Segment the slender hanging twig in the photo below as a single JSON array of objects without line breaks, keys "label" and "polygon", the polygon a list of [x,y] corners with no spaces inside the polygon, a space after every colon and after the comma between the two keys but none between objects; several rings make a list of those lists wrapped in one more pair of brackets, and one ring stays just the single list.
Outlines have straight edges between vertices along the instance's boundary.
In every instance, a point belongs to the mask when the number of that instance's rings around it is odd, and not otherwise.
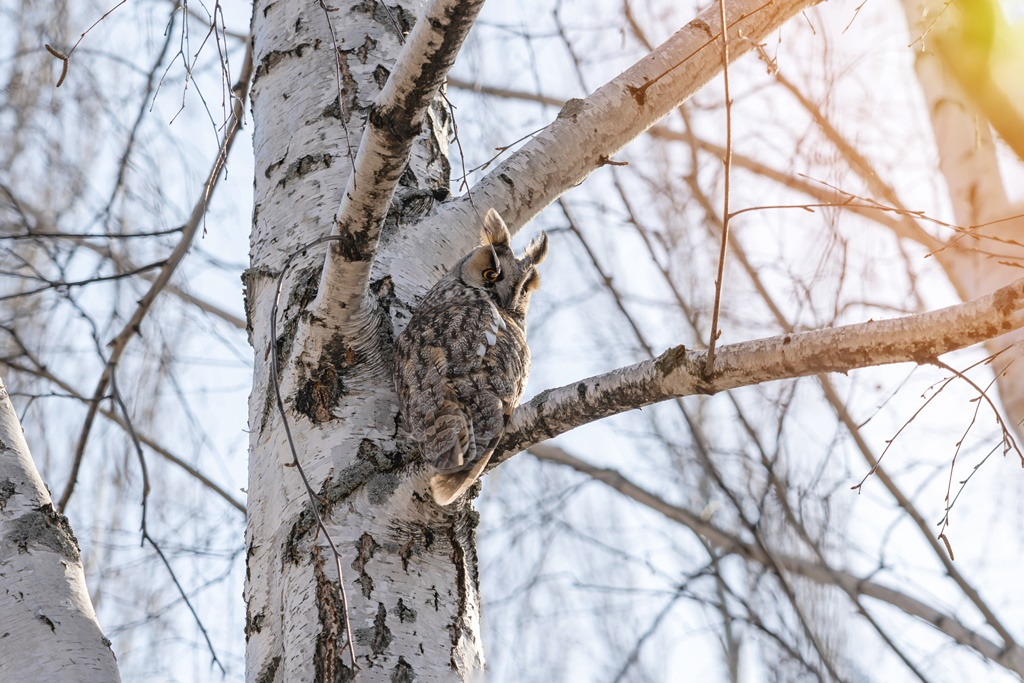
[{"label": "slender hanging twig", "polygon": [[730,185],[732,144],[731,103],[729,77],[729,53],[728,24],[726,19],[725,0],[719,0],[722,30],[722,50],[726,127],[726,145],[724,163],[723,213],[721,242],[715,286],[715,293],[712,317],[712,325],[707,354],[705,373],[709,376],[713,373],[717,338],[721,335],[719,324],[721,297],[723,285],[725,260],[727,251],[730,222]]},{"label": "slender hanging twig", "polygon": [[273,307],[271,312],[270,327],[271,382],[274,390],[278,411],[281,417],[286,437],[293,459],[291,463],[299,473],[310,500],[310,507],[316,520],[318,529],[322,531],[334,557],[338,576],[339,595],[346,634],[346,641],[341,650],[349,649],[351,663],[354,670],[360,670],[355,658],[353,636],[348,611],[348,603],[342,568],[341,554],[333,540],[323,520],[318,507],[322,502],[313,489],[301,465],[285,409],[280,387],[279,376],[277,336],[277,319],[284,282],[284,278],[294,259],[312,247],[332,241],[344,240],[346,236],[328,235],[301,246],[290,254],[281,269],[278,279]]}]

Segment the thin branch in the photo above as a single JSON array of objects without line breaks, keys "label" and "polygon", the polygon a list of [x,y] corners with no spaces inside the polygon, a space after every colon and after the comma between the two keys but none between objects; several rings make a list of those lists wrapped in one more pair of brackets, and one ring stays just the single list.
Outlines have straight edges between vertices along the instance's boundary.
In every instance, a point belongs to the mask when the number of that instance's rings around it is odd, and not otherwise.
[{"label": "thin branch", "polygon": [[[179,457],[150,437],[136,432],[137,439],[152,451],[180,468],[215,493],[244,515],[247,507],[201,471]],[[61,388],[65,396],[86,403],[90,401],[72,386],[54,375],[35,358],[31,355],[18,338],[14,337],[22,352],[36,367],[30,368],[9,359],[2,359],[2,363],[11,369],[44,379]],[[128,426],[125,420],[114,411],[101,407],[98,413],[128,433]]]},{"label": "thin branch", "polygon": [[[868,579],[826,565],[822,563],[785,555],[774,555],[779,565],[788,572],[801,576],[821,585],[837,585],[850,594],[870,597],[893,606],[910,616],[920,619],[958,643],[974,650],[987,659],[1024,676],[1024,650],[1012,642],[1003,646],[964,626],[955,618],[911,596]],[[723,553],[734,554],[770,569],[771,560],[758,545],[743,540],[705,520],[698,514],[668,503],[662,498],[634,483],[615,470],[596,467],[554,446],[545,444],[532,446],[529,451],[540,459],[565,465],[594,479],[671,520],[680,523],[703,537]]]},{"label": "thin branch", "polygon": [[533,444],[595,420],[669,399],[696,394],[710,395],[728,389],[778,380],[901,362],[928,362],[943,354],[993,338],[1024,325],[1024,278],[987,296],[931,312],[882,321],[873,321],[802,333],[795,333],[731,345],[720,349],[715,375],[707,376],[704,371],[706,356],[680,346],[669,349],[661,356],[562,387],[545,391],[517,408],[496,452],[502,453],[496,463]]},{"label": "thin branch", "polygon": [[151,489],[148,468],[140,441],[134,429],[128,409],[117,386],[116,368],[110,373],[110,382],[113,399],[120,411],[135,449],[142,473],[143,485],[141,505],[142,509],[140,528],[143,542],[148,542],[153,548],[164,565],[171,579],[193,617],[205,640],[213,661],[220,669],[222,676],[226,675],[226,671],[218,656],[207,631],[185,590],[160,546],[149,532],[147,524],[148,500]]},{"label": "thin branch", "polygon": [[[717,340],[720,335],[719,322],[721,297],[724,281],[724,271],[729,239],[732,142],[732,114],[728,66],[729,62],[729,46],[728,31],[722,31],[722,54],[725,106],[726,142],[724,158],[723,216],[721,227],[720,250],[716,277],[710,336],[707,351],[706,373],[713,374]],[[719,0],[719,7],[721,18],[721,25],[728,26],[725,0]]]},{"label": "thin branch", "polygon": [[[821,205],[852,211],[889,229],[898,236],[916,241],[931,251],[940,249],[944,244],[931,236],[911,220],[918,213],[906,210],[905,220],[893,220],[886,211],[878,211],[878,206],[852,203],[848,194],[821,184],[811,182],[800,176],[778,170],[752,158],[736,153],[734,149],[730,156],[733,167],[739,167],[815,199]],[[450,86],[492,96],[559,107],[565,106],[567,100],[528,92],[471,83],[457,79],[449,78],[448,82]],[[717,158],[724,158],[727,153],[725,147],[699,137],[692,130],[676,131],[663,124],[657,124],[645,132],[656,139],[676,141],[689,144]],[[533,132],[521,139],[537,134]]]},{"label": "thin branch", "polygon": [[207,208],[220,178],[237,133],[241,126],[252,73],[252,43],[249,42],[239,78],[232,89],[234,98],[231,117],[216,157],[198,199],[182,232],[182,237],[149,289],[143,296],[129,321],[109,344],[111,351],[91,399],[89,408],[77,443],[69,478],[58,504],[58,510],[64,512],[73,493],[89,436],[99,404],[107,392],[111,374],[119,361],[130,340],[140,331],[142,321],[151,309],[157,297],[165,287],[191,247],[193,241],[203,223]]},{"label": "thin branch", "polygon": [[62,85],[68,73],[71,55],[89,32],[116,10],[127,2],[127,0],[120,0],[117,4],[107,11],[98,19],[84,31],[81,33],[78,39],[66,54],[60,52],[47,43],[44,47],[50,54],[62,62],[62,72],[55,86],[58,88]]}]

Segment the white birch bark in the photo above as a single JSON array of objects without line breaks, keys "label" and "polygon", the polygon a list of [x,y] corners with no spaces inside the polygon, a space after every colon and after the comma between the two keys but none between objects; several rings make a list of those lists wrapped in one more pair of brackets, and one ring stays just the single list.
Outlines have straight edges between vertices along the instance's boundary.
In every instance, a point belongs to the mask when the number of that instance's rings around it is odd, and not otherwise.
[{"label": "white birch bark", "polygon": [[112,683],[120,680],[114,654],[98,623],[87,589],[77,541],[65,517],[56,512],[49,494],[34,465],[18,419],[4,386],[0,380],[0,680],[24,682]]},{"label": "white birch bark", "polygon": [[[285,259],[300,245],[331,232],[366,121],[401,48],[398,33],[378,2],[348,2],[329,14],[336,33],[345,107],[338,106],[338,74],[327,14],[315,3],[260,2],[254,6],[255,75],[253,105],[256,187],[250,270],[246,273],[247,311],[256,358],[253,392],[250,397],[250,475],[247,542],[247,679],[260,682],[352,680],[334,561],[312,519],[309,499],[292,460],[269,380],[270,318],[277,278]],[[377,276],[367,292],[364,266],[332,268],[332,296],[316,305],[316,318],[307,313],[318,290],[325,249],[321,246],[299,260],[286,279],[278,330],[283,394],[304,471],[321,498],[320,510],[341,553],[360,681],[466,680],[482,669],[473,513],[468,504],[443,510],[418,494],[415,467],[401,480],[396,472],[409,456],[398,449],[395,431],[396,402],[390,370],[391,277]],[[428,110],[383,227],[384,245],[398,223],[416,220],[448,191],[447,111],[435,100]],[[415,20],[408,7],[387,5],[405,33]],[[396,258],[415,262],[420,247],[409,246]],[[390,207],[373,207],[379,217]],[[385,187],[376,198],[391,196]]]},{"label": "white birch bark", "polygon": [[[940,169],[947,185],[957,225],[971,229],[970,236],[957,235],[948,247],[936,255],[956,289],[965,301],[996,290],[1020,277],[1022,256],[1019,245],[1024,234],[1024,218],[1001,220],[1024,212],[1024,207],[1010,206],[997,162],[995,145],[989,124],[947,71],[934,47],[934,41],[941,40],[944,33],[957,29],[959,8],[941,0],[902,0],[915,55],[915,69],[926,101],[940,159]],[[1024,440],[1024,332],[1018,331],[986,342],[987,351],[994,354],[1012,345],[994,364],[1001,403],[1020,441]]]}]

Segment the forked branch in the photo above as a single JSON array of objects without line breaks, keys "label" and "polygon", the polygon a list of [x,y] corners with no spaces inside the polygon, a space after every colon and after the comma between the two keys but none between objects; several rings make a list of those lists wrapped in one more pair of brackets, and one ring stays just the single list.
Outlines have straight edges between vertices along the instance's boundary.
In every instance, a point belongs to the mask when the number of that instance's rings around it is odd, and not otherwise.
[{"label": "forked branch", "polygon": [[[720,8],[715,6],[708,8],[644,58],[587,97],[568,101],[555,121],[476,184],[472,193],[477,206],[493,207],[504,217],[513,233],[566,191],[576,186],[594,170],[606,164],[613,155],[684,102],[722,71]],[[794,16],[820,0],[727,0],[726,9],[729,20],[730,60],[734,60]],[[417,240],[440,231],[442,226],[473,223],[473,209],[466,197],[449,203],[410,231],[409,239]]]},{"label": "forked branch", "polygon": [[333,234],[339,238],[329,251],[322,277],[317,308],[345,299],[338,290],[351,288],[364,293],[382,225],[401,175],[407,167],[416,137],[420,133],[427,109],[452,65],[483,4],[483,0],[434,0],[427,7],[408,37],[391,74],[371,108],[352,172],[340,205]]}]

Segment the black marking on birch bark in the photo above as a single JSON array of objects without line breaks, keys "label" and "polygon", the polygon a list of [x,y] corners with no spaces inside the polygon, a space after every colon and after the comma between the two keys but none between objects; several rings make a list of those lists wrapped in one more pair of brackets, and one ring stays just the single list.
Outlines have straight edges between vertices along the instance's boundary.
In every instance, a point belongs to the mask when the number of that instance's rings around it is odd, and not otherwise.
[{"label": "black marking on birch bark", "polygon": [[355,581],[360,587],[364,598],[370,599],[373,590],[374,584],[372,577],[365,570],[366,566],[380,546],[369,533],[364,532],[360,538],[356,545],[357,553],[355,558],[351,564],[352,568],[360,575]]},{"label": "black marking on birch bark", "polygon": [[255,314],[256,299],[250,296],[260,278],[264,281],[271,281],[276,278],[276,274],[270,269],[264,266],[246,268],[240,276],[243,287],[243,301],[246,317],[246,331],[249,342],[251,346],[253,342],[253,321]]},{"label": "black marking on birch bark", "polygon": [[297,412],[306,416],[315,424],[321,424],[333,418],[333,409],[340,401],[345,392],[344,379],[350,368],[359,362],[359,356],[341,335],[334,335],[327,342],[315,368],[309,374],[296,391],[294,405]]},{"label": "black marking on birch bark", "polygon": [[417,616],[417,612],[413,609],[404,604],[403,599],[399,598],[397,602],[395,613],[398,616],[401,623],[415,623]]},{"label": "black marking on birch bark", "polygon": [[282,660],[282,656],[274,656],[264,663],[262,668],[255,679],[256,683],[276,683],[276,677],[277,671],[280,666]]},{"label": "black marking on birch bark", "polygon": [[583,111],[585,103],[584,100],[577,98],[571,98],[563,106],[556,117],[556,119],[568,119],[574,122],[576,122],[578,115]]},{"label": "black marking on birch bark", "polygon": [[[16,488],[13,482],[7,479],[6,479],[0,483],[0,513],[5,509],[7,502],[16,492]],[[13,450],[1,441],[0,442],[0,450]]]},{"label": "black marking on birch bark", "polygon": [[393,281],[390,276],[385,276],[370,283],[370,289],[377,300],[379,308],[385,317],[389,317],[391,306],[398,302],[395,292]]},{"label": "black marking on birch bark", "polygon": [[684,345],[678,345],[667,350],[660,355],[655,361],[655,366],[663,378],[666,377],[680,367],[686,364],[687,358],[687,351]]},{"label": "black marking on birch bark", "polygon": [[415,679],[415,673],[412,666],[401,656],[399,656],[398,664],[393,669],[390,680],[391,683],[412,683]]},{"label": "black marking on birch bark", "polygon": [[364,39],[363,44],[356,48],[352,51],[363,66],[367,63],[370,53],[376,49],[379,43],[368,34],[364,34]]},{"label": "black marking on birch bark", "polygon": [[352,6],[350,12],[370,15],[376,23],[380,24],[382,29],[392,34],[396,34],[394,23],[397,23],[403,34],[407,34],[411,30],[416,18],[415,14],[409,12],[401,6],[389,6],[391,13],[390,17],[381,5],[384,4],[376,0],[365,0]]},{"label": "black marking on birch bark", "polygon": [[368,231],[352,232],[347,225],[337,225],[339,239],[333,240],[330,248],[347,262],[362,262],[370,259],[376,242],[371,237]]},{"label": "black marking on birch bark", "polygon": [[[374,491],[367,495],[372,499],[377,497],[376,491],[390,495],[403,475],[401,471],[411,465],[411,454],[395,451],[387,451],[368,439],[363,439],[360,443],[354,462],[333,477],[324,481],[316,496],[325,503],[320,508],[321,515],[327,516],[337,504],[349,498],[356,490],[365,485],[373,487]],[[307,505],[299,515],[289,532],[282,559],[297,565],[303,558],[301,546],[306,537],[316,529],[315,516]],[[403,566],[407,568],[408,558],[403,558]]]},{"label": "black marking on birch bark", "polygon": [[268,181],[274,173],[283,165],[284,159],[282,158],[269,164],[265,170],[264,175]]},{"label": "black marking on birch bark", "polygon": [[51,631],[55,633],[56,629],[53,621],[46,616],[42,614],[37,614],[37,618],[49,627]]},{"label": "black marking on birch bark", "polygon": [[[390,75],[390,70],[379,63],[375,68],[372,74],[373,79],[377,86],[381,89],[384,87]],[[373,114],[371,109],[371,118]]]},{"label": "black marking on birch bark", "polygon": [[355,673],[345,663],[343,646],[346,641],[344,611],[336,582],[329,579],[324,571],[325,561],[323,548],[315,546],[312,553],[317,608],[320,628],[316,636],[313,660],[316,681],[344,682],[355,681]]},{"label": "black marking on birch bark", "polygon": [[80,552],[78,542],[70,526],[66,516],[58,513],[51,504],[46,504],[19,516],[10,521],[5,540],[18,547],[20,553],[27,553],[32,545],[46,547],[73,562],[80,562]]},{"label": "black marking on birch bark", "polygon": [[289,165],[283,176],[277,183],[278,188],[285,188],[289,182],[300,179],[309,174],[314,172],[328,169],[332,166],[333,158],[331,154],[327,153],[320,153],[316,154],[305,155]]},{"label": "black marking on birch bark", "polygon": [[288,50],[278,51],[277,50],[266,53],[255,70],[253,83],[265,76],[277,65],[287,58],[291,57],[302,58],[303,52],[307,49],[313,47],[308,43],[302,43]]},{"label": "black marking on birch bark", "polygon": [[468,591],[467,584],[469,579],[466,562],[466,553],[459,535],[459,524],[455,522],[446,528],[446,535],[451,546],[451,554],[450,558],[456,573],[457,607],[452,623],[448,626],[451,641],[450,658],[449,664],[452,670],[458,670],[456,654],[468,613]]},{"label": "black marking on birch bark", "polygon": [[401,561],[403,569],[408,575],[409,571],[409,564],[415,550],[416,542],[414,538],[410,537],[407,541],[400,546],[399,551],[399,557]]},{"label": "black marking on birch bark", "polygon": [[[316,296],[322,271],[322,260],[297,272],[289,289],[288,300],[283,312],[284,320],[280,328],[280,333],[275,341],[277,353],[277,366],[282,374],[287,366],[298,327],[299,315]],[[276,400],[273,386],[268,383],[264,409],[260,427],[261,432],[265,428],[268,418],[274,415]],[[270,272],[269,276],[276,280],[277,275]]]},{"label": "black marking on birch bark", "polygon": [[246,638],[247,643],[250,636],[261,632],[266,616],[265,611],[261,610],[254,615],[247,614],[246,623],[244,629],[245,638]]},{"label": "black marking on birch bark", "polygon": [[379,656],[385,653],[393,639],[392,633],[386,624],[387,612],[383,603],[379,603],[372,627],[356,629],[356,642],[360,645],[369,646],[372,653]]}]

